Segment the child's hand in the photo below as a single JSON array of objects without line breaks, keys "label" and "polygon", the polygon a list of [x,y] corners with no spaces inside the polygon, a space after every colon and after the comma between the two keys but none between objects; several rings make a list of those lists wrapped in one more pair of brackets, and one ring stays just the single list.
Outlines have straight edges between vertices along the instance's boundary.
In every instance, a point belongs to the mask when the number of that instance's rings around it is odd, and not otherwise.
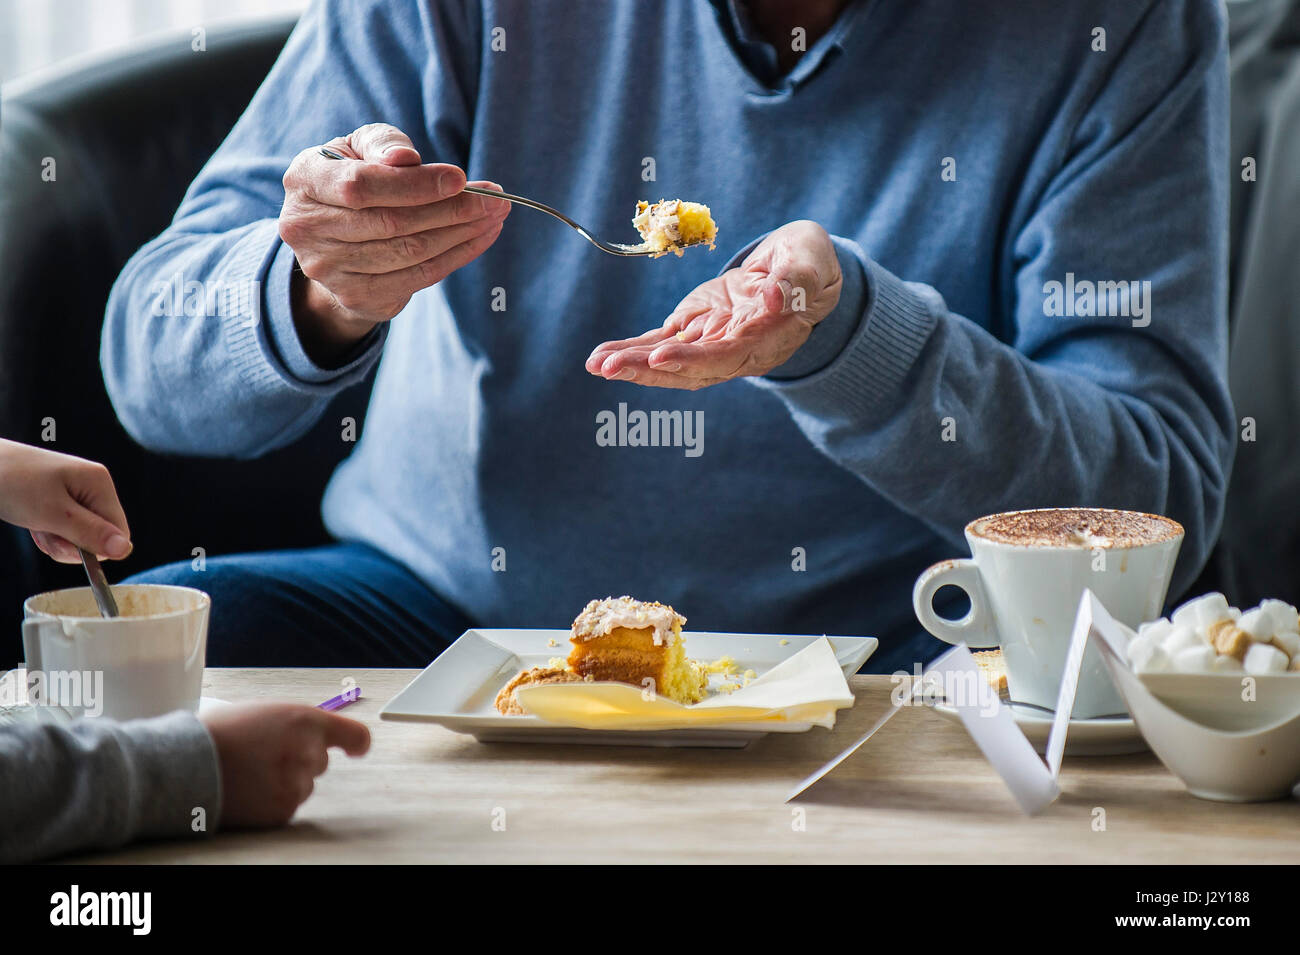
[{"label": "child's hand", "polygon": [[201,718],[215,743],[219,759],[223,797],[221,824],[231,828],[270,827],[286,824],[314,789],[314,778],[327,770],[329,747],[339,747],[352,756],[360,756],[370,748],[370,734],[365,724],[303,704],[272,703],[223,707],[204,714]]},{"label": "child's hand", "polygon": [[0,520],[29,529],[37,546],[55,560],[65,563],[79,563],[78,546],[103,558],[122,559],[131,553],[130,531],[110,475],[103,465],[75,457],[0,439]]}]

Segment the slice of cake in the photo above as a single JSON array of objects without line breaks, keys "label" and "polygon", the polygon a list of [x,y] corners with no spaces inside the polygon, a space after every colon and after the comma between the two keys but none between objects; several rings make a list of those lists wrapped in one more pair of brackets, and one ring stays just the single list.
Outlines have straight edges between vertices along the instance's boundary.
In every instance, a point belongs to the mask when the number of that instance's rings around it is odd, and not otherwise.
[{"label": "slice of cake", "polygon": [[684,247],[707,243],[712,250],[717,232],[709,207],[698,203],[686,202],[674,199],[649,203],[641,200],[637,205],[637,214],[632,221],[645,242],[654,252],[656,258],[670,250],[680,257]]},{"label": "slice of cake", "polygon": [[700,665],[686,657],[681,631],[686,619],[670,607],[657,602],[643,602],[624,596],[591,601],[573,622],[571,638],[573,649],[567,661],[570,669],[581,676],[600,681],[616,681],[653,689],[657,694],[688,706],[704,699],[708,675]]}]

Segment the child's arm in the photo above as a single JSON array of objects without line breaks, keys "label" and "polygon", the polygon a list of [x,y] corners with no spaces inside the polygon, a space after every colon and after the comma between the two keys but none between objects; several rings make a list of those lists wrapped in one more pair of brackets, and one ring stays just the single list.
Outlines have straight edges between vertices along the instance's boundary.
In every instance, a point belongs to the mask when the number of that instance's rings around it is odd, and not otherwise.
[{"label": "child's arm", "polygon": [[75,851],[110,848],[138,838],[201,836],[218,827],[221,791],[215,746],[201,723],[190,713],[178,712],[163,717],[120,724],[105,720],[83,720],[64,726],[44,722],[0,728],[0,863],[32,861]]},{"label": "child's arm", "polygon": [[117,847],[135,839],[203,836],[217,829],[284,825],[312,791],[314,778],[327,769],[329,748],[338,746],[354,757],[369,749],[369,733],[363,723],[296,703],[228,706],[205,714],[201,720],[185,712],[120,724],[104,720],[85,720],[66,726],[40,724],[0,728],[0,863],[27,861],[72,852]]},{"label": "child's arm", "polygon": [[0,520],[29,529],[38,547],[57,561],[74,564],[80,560],[76,547],[80,547],[102,558],[124,559],[131,551],[129,527],[109,473],[103,465],[75,457],[0,439]]}]

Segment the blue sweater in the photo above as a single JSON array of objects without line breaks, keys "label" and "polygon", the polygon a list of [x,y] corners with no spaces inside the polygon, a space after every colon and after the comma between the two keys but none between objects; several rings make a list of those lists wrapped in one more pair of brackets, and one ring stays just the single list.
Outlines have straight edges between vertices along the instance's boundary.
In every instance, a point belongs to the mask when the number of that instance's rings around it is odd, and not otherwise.
[{"label": "blue sweater", "polygon": [[[237,127],[197,178],[170,226],[127,264],[108,303],[101,358],[109,392],[126,428],[147,447],[183,453],[252,457],[292,441],[318,420],[330,397],[380,364],[359,444],[331,480],[322,509],[332,534],[370,543],[405,564],[482,626],[564,627],[589,598],[622,593],[673,603],[696,629],[880,635],[879,668],[930,657],[940,645],[920,635],[909,604],[913,577],[933,560],[966,552],[962,526],[983,513],[1031,506],[1098,505],[1162,512],[1188,529],[1171,597],[1191,581],[1216,536],[1236,431],[1226,387],[1226,65],[1224,12],[1210,0],[1021,3],[1010,17],[1001,1],[857,0],[784,78],[737,7],[703,0],[355,0],[313,4]],[[516,208],[493,249],[413,300],[340,370],[315,366],[294,334],[288,291],[293,252],[276,237],[284,171],[298,151],[377,120],[407,131],[427,161],[445,161],[566,211],[601,235],[629,241],[635,200],[680,197],[708,202],[719,225],[719,250],[653,260],[606,257],[554,220]],[[766,231],[805,217],[834,235],[846,282],[838,307],[789,363],[764,379],[743,379],[689,394],[600,380],[582,369],[593,346],[656,327],[689,290],[731,264]],[[636,413],[674,412],[703,430],[650,444]],[[174,314],[186,282],[203,284],[207,317]]]}]

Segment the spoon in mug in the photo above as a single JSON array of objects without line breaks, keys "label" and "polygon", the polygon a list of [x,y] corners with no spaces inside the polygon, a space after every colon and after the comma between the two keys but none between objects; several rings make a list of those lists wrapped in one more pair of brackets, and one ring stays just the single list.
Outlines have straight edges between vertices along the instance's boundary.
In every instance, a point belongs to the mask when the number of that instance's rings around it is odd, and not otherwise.
[{"label": "spoon in mug", "polygon": [[84,549],[78,548],[79,553],[98,607],[102,616],[106,618],[119,617],[119,610],[101,565],[97,557]]}]

